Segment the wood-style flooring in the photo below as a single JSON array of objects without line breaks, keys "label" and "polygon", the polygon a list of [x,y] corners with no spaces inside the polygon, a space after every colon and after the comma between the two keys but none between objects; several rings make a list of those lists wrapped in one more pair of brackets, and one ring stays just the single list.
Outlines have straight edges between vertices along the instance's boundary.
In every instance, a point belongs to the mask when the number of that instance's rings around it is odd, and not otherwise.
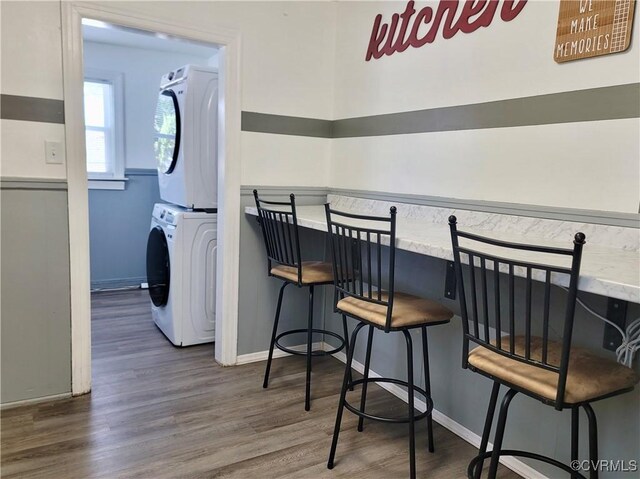
[{"label": "wood-style flooring", "polygon": [[[1,478],[293,478],[403,478],[408,476],[408,426],[366,422],[363,433],[356,432],[357,418],[345,410],[335,466],[331,472],[326,467],[344,365],[333,358],[320,358],[314,362],[311,412],[304,412],[304,357],[290,357],[275,360],[272,368],[270,388],[262,389],[263,362],[228,368],[221,367],[214,362],[212,344],[175,349],[152,323],[147,292],[135,291],[95,293],[92,299],[93,390],[90,395],[4,410],[1,415]],[[478,450],[440,426],[435,424],[436,453],[427,453],[425,421],[417,424],[417,476],[435,479],[463,478],[469,460]],[[406,410],[406,405],[382,389],[371,386],[367,404],[380,411],[394,409],[400,414]],[[501,466],[499,478],[518,478],[516,474]]]}]

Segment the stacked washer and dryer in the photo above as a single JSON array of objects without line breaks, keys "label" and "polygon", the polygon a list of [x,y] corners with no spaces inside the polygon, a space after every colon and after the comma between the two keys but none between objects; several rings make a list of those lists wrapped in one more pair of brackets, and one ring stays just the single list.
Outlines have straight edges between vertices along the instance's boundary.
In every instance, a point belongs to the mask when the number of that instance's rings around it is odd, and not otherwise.
[{"label": "stacked washer and dryer", "polygon": [[215,341],[217,224],[217,125],[218,75],[216,71],[202,66],[188,65],[162,76],[154,123],[155,136],[154,147],[158,170],[160,197],[171,204],[158,203],[154,205],[150,231],[147,244],[147,278],[154,322],[175,346],[185,346]]}]

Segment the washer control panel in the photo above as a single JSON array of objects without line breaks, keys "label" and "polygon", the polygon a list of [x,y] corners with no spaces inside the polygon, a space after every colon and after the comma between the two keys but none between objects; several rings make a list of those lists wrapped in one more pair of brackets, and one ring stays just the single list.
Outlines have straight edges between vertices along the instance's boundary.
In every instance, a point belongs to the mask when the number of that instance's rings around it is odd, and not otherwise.
[{"label": "washer control panel", "polygon": [[168,208],[161,204],[156,204],[154,207],[153,216],[158,220],[168,225],[175,225],[177,222],[176,212]]}]

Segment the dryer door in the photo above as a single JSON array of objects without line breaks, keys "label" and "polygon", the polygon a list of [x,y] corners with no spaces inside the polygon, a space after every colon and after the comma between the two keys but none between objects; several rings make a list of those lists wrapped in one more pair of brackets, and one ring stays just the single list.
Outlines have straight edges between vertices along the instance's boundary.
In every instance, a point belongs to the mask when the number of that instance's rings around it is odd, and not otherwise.
[{"label": "dryer door", "polygon": [[154,149],[159,172],[165,174],[171,174],[175,168],[180,148],[181,120],[177,96],[172,89],[162,90],[159,96],[154,121],[155,138],[154,143]]},{"label": "dryer door", "polygon": [[167,242],[164,231],[160,226],[156,226],[151,230],[148,238],[147,247],[146,265],[147,271],[147,280],[151,299],[154,305],[158,307],[166,305],[169,297],[170,279],[170,257]]}]

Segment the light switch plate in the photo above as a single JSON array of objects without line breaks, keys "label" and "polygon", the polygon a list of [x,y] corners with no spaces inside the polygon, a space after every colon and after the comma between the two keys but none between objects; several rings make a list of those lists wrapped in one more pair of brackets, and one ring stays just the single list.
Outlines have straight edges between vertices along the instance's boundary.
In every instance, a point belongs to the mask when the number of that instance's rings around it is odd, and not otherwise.
[{"label": "light switch plate", "polygon": [[64,164],[64,154],[62,142],[52,141],[45,141],[45,162],[48,164]]}]

